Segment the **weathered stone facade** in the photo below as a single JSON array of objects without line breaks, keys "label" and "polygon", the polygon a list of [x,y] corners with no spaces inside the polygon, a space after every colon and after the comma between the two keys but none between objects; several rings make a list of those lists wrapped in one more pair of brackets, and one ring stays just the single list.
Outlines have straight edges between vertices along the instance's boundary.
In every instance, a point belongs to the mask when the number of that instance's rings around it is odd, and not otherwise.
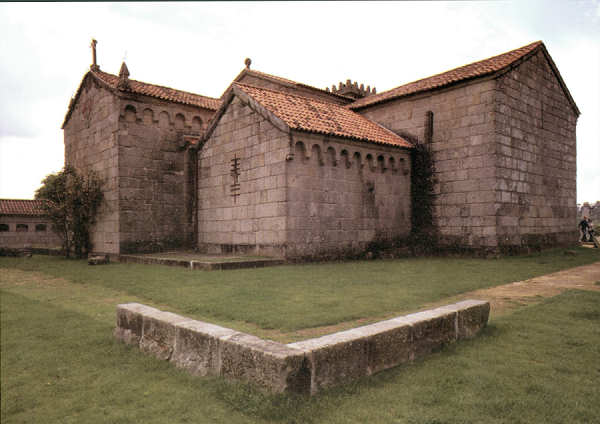
[{"label": "weathered stone facade", "polygon": [[198,203],[198,246],[207,252],[218,253],[237,250],[255,253],[267,253],[288,256],[308,256],[362,249],[377,236],[388,238],[405,235],[410,231],[410,160],[408,152],[320,135],[296,133],[286,134],[239,99],[235,98],[198,154],[199,178]]},{"label": "weathered stone facade", "polygon": [[397,132],[412,134],[424,142],[426,114],[429,110],[433,112],[433,129],[430,147],[434,155],[437,181],[436,194],[435,215],[441,234],[445,236],[461,236],[464,243],[471,244],[494,245],[495,214],[493,204],[495,200],[494,188],[495,184],[494,155],[495,146],[493,140],[494,125],[493,120],[493,95],[494,81],[477,82],[437,93],[426,93],[412,98],[394,100],[358,112]]},{"label": "weathered stone facade", "polygon": [[104,200],[92,238],[95,251],[114,254],[173,246],[182,246],[191,242],[193,230],[192,219],[186,217],[186,189],[193,192],[186,182],[189,176],[184,173],[186,158],[186,136],[199,137],[214,111],[207,109],[165,101],[134,93],[112,90],[91,77],[85,77],[78,93],[78,98],[64,123],[65,145],[65,163],[79,170],[92,169],[104,180]]},{"label": "weathered stone facade", "polygon": [[98,212],[98,219],[92,234],[92,242],[95,250],[107,253],[119,253],[119,229],[119,186],[118,157],[118,139],[120,107],[120,99],[104,88],[92,78],[85,78],[80,89],[77,101],[73,103],[73,107],[70,118],[63,127],[65,147],[65,165],[70,165],[80,172],[87,170],[94,170],[103,181],[104,200]]},{"label": "weathered stone facade", "polygon": [[185,170],[186,142],[184,135],[199,136],[212,115],[211,111],[144,98],[122,98],[118,133],[119,171],[120,249],[121,253],[143,249],[152,244],[160,243],[167,247],[189,245],[191,228],[185,214]]},{"label": "weathered stone facade", "polygon": [[[295,257],[338,256],[363,250],[368,243],[376,239],[389,239],[410,233],[410,156],[407,148],[353,140],[346,137],[308,133],[292,129],[271,112],[285,113],[272,105],[266,107],[241,89],[237,89],[224,110],[218,114],[198,154],[199,171],[198,214],[198,248],[214,253],[239,251]],[[309,104],[314,107],[325,105],[319,101]],[[258,90],[260,94],[269,95],[272,91]]]},{"label": "weathered stone facade", "polygon": [[426,137],[426,112],[433,111],[433,128],[430,145],[434,154],[437,182],[435,215],[440,232],[446,241],[476,248],[484,247],[568,244],[577,238],[573,225],[576,209],[575,127],[578,113],[573,107],[545,53],[541,51],[506,72],[437,90],[425,92],[358,110],[362,114],[401,134],[411,134],[424,141]]},{"label": "weathered stone facade", "polygon": [[576,217],[576,128],[577,116],[551,64],[541,50],[532,57],[498,79],[495,94],[495,141],[497,146],[496,179],[497,229],[498,243],[508,245],[531,244],[563,244],[572,242],[578,233],[572,224]]},{"label": "weathered stone facade", "polygon": [[579,112],[544,45],[538,42],[504,54],[379,93],[353,85],[352,97],[337,89],[332,92],[248,69],[251,61],[219,100],[130,80],[125,64],[118,76],[100,72],[95,63],[82,83],[65,119],[65,162],[79,169],[92,168],[105,180],[105,202],[92,238],[97,252],[118,254],[157,248],[194,246],[208,252],[240,251],[293,257],[306,257],[359,251],[372,241],[406,236],[411,230],[411,146],[407,139],[429,144],[434,156],[437,180],[434,207],[435,223],[444,243],[485,250],[506,250],[576,242],[576,170],[575,127]]},{"label": "weathered stone facade", "polygon": [[345,252],[353,253],[364,250],[367,244],[375,240],[387,240],[408,235],[411,229],[410,168],[410,155],[408,151],[319,135],[294,133],[293,138],[295,152],[292,160],[287,162],[287,189],[288,211],[286,250],[288,256],[314,256],[331,254],[336,257]]},{"label": "weathered stone facade", "polygon": [[233,250],[267,253],[281,253],[286,239],[285,233],[287,216],[285,167],[289,146],[288,137],[267,120],[236,98],[232,102],[209,139],[198,154],[198,246],[209,252],[225,252]]}]

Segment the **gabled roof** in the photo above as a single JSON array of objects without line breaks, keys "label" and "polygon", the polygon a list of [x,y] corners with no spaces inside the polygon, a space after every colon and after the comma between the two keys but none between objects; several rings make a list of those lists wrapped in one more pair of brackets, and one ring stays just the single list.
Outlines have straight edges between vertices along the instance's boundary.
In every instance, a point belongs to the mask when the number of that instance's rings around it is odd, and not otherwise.
[{"label": "gabled roof", "polygon": [[29,216],[42,216],[46,215],[42,207],[44,200],[15,199],[0,199],[0,215]]},{"label": "gabled roof", "polygon": [[123,89],[118,88],[119,76],[100,71],[99,69],[92,69],[85,74],[69,107],[62,126],[63,129],[70,117],[73,108],[77,101],[86,78],[93,78],[106,88],[122,92],[139,94],[148,96],[171,102],[183,104],[202,108],[215,111],[220,107],[221,100],[184,91],[130,79],[127,80],[127,88]]},{"label": "gabled roof", "polygon": [[537,41],[520,48],[486,59],[463,66],[426,78],[409,83],[384,92],[357,100],[347,107],[357,109],[421,92],[444,88],[453,84],[505,71],[518,63],[534,55],[537,51],[542,50],[574,109],[577,115],[580,113],[557,69],[542,41]]},{"label": "gabled roof", "polygon": [[234,95],[238,96],[245,100],[250,99],[258,104],[258,108],[263,108],[268,113],[273,115],[288,128],[294,130],[335,136],[379,144],[405,148],[412,148],[412,144],[400,136],[363,116],[337,104],[277,91],[238,83],[234,83],[227,95],[222,106],[213,119],[212,124],[205,135],[206,140],[209,136]]},{"label": "gabled roof", "polygon": [[293,88],[300,89],[305,89],[324,96],[325,97],[330,97],[334,101],[341,104],[347,104],[353,101],[353,98],[348,97],[302,83],[291,80],[281,77],[246,68],[245,67],[232,82],[239,83],[245,75],[248,75],[265,80],[270,81]]}]

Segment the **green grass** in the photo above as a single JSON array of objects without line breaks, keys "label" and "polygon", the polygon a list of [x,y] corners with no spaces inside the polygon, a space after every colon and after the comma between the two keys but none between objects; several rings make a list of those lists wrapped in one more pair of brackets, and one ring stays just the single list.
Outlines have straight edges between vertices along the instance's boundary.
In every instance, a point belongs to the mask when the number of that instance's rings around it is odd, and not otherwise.
[{"label": "green grass", "polygon": [[44,279],[35,274],[6,269],[0,274],[1,372],[1,420],[2,424],[27,423],[393,423],[599,423],[600,410],[600,292],[571,291],[496,319],[475,339],[450,346],[420,361],[393,369],[339,388],[326,391],[314,398],[267,395],[246,384],[229,382],[213,378],[194,378],[168,364],[115,341],[111,335],[114,324],[114,304],[110,300],[121,293],[113,288]]},{"label": "green grass", "polygon": [[418,258],[383,261],[362,261],[235,270],[222,272],[203,272],[156,265],[117,264],[91,267],[84,261],[66,260],[58,257],[0,258],[0,267],[13,267],[28,271],[37,271],[50,276],[63,278],[73,283],[94,287],[102,287],[117,291],[115,303],[119,303],[127,296],[136,298],[141,302],[199,319],[262,335],[260,331],[273,329],[286,334],[302,329],[336,324],[363,318],[377,319],[394,314],[417,310],[428,303],[473,290],[525,279],[566,268],[600,260],[600,253],[589,249],[579,248],[574,256],[565,254],[559,249],[525,257],[508,257],[500,259]]}]

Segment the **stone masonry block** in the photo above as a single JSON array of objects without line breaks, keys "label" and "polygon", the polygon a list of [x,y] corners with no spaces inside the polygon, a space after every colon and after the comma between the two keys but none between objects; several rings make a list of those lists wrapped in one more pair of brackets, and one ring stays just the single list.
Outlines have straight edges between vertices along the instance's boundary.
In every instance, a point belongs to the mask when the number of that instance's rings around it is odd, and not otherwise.
[{"label": "stone masonry block", "polygon": [[332,334],[315,339],[307,340],[287,345],[290,347],[304,351],[308,359],[311,373],[311,394],[316,393],[322,389],[344,383],[368,375],[368,342],[356,328],[355,329]]},{"label": "stone masonry block", "polygon": [[250,380],[262,387],[267,388],[277,393],[290,392],[307,393],[310,382],[310,375],[306,367],[303,351],[268,340],[263,340],[257,337],[241,333],[221,337],[222,351],[221,375],[227,377]]},{"label": "stone masonry block", "polygon": [[175,325],[176,333],[176,342],[174,350],[170,360],[178,366],[187,370],[194,375],[219,375],[221,367],[221,345],[220,338],[237,334],[237,331],[207,323],[193,320],[179,323]]},{"label": "stone masonry block", "polygon": [[130,303],[117,305],[115,336],[118,339],[123,341],[128,344],[139,344],[142,335],[143,323],[143,315],[158,311],[159,310],[137,303]]},{"label": "stone masonry block", "polygon": [[149,353],[160,359],[169,360],[172,354],[175,344],[176,331],[175,324],[181,323],[186,321],[190,321],[190,319],[172,313],[155,310],[145,313],[143,317],[143,326],[142,337],[140,341],[140,347],[142,351]]},{"label": "stone masonry block", "polygon": [[368,348],[367,367],[368,374],[372,374],[408,361],[411,359],[412,328],[409,323],[399,318],[385,321],[358,328],[356,330],[368,337]]},{"label": "stone masonry block", "polygon": [[411,314],[401,318],[412,326],[412,346],[411,359],[424,356],[440,348],[444,345],[456,340],[456,311],[437,309]]},{"label": "stone masonry block", "polygon": [[474,337],[484,326],[486,326],[489,318],[490,308],[489,302],[474,300],[466,300],[461,302],[456,303],[455,306],[458,310],[457,335],[458,340]]}]

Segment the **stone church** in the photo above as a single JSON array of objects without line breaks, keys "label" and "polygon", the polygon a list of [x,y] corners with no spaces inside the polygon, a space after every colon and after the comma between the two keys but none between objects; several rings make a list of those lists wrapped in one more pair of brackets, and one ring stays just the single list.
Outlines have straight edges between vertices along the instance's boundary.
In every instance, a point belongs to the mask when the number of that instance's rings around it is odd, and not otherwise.
[{"label": "stone church", "polygon": [[294,258],[361,250],[371,241],[407,236],[411,230],[411,153],[415,142],[428,144],[434,156],[436,178],[434,208],[435,225],[443,241],[475,249],[566,244],[576,241],[576,122],[580,113],[544,44],[539,42],[379,93],[349,80],[324,90],[252,69],[250,61],[218,99],[133,80],[124,62],[118,75],[103,72],[97,64],[94,41],[92,66],[84,76],[64,118],[65,163],[80,169],[93,169],[104,179],[105,201],[92,237],[95,252],[118,254],[186,246],[210,253],[242,252]]}]

